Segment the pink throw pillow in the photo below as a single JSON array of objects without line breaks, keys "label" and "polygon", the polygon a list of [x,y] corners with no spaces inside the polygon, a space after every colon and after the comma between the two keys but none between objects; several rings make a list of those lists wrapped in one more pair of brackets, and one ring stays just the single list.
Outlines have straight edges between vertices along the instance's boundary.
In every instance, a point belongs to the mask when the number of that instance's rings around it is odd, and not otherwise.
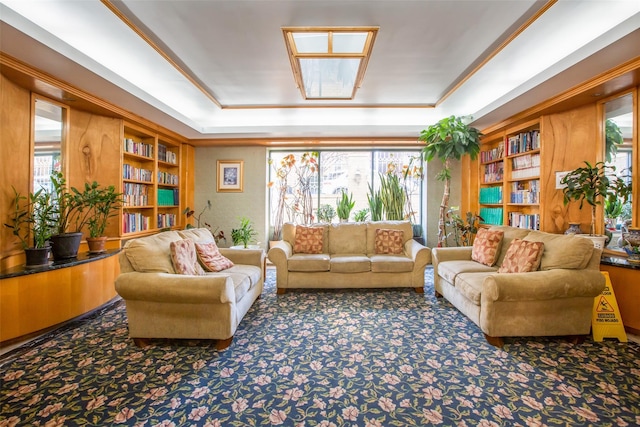
[{"label": "pink throw pillow", "polygon": [[213,272],[218,272],[230,268],[234,266],[233,262],[221,254],[215,242],[208,243],[196,243],[195,245],[198,259],[206,270]]},{"label": "pink throw pillow", "polygon": [[515,239],[511,242],[498,273],[516,273],[536,271],[540,264],[544,248],[544,242],[527,241],[519,239]]},{"label": "pink throw pillow", "polygon": [[189,239],[175,241],[170,243],[171,258],[174,268],[178,274],[189,275],[200,275],[204,274],[204,271],[198,262],[194,242]]}]

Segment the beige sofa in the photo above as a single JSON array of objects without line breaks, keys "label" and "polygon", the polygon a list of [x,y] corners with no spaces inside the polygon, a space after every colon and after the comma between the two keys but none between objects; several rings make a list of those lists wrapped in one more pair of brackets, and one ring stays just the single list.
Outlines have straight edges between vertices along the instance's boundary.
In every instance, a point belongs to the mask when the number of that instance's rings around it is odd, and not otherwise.
[{"label": "beige sofa", "polygon": [[[382,221],[378,222],[362,222],[331,224],[315,224],[323,229],[322,254],[295,253],[296,225],[289,223],[283,224],[283,240],[274,243],[268,253],[268,258],[276,266],[277,290],[281,295],[289,288],[371,288],[412,287],[420,292],[424,292],[424,272],[431,259],[430,249],[413,240],[412,226],[408,221]],[[377,254],[375,249],[376,229],[402,230],[402,254]]]},{"label": "beige sofa", "polygon": [[[491,267],[472,261],[472,247],[433,248],[434,281],[436,296],[443,296],[459,310],[477,324],[491,344],[500,346],[504,343],[502,337],[523,336],[570,336],[580,340],[590,333],[593,303],[594,299],[604,289],[605,279],[599,271],[599,263],[602,250],[594,248],[592,241],[582,237],[560,235],[496,225],[489,230],[502,230],[504,234],[496,265]],[[509,246],[514,238],[544,242],[544,247],[539,270],[525,273],[497,273],[498,268],[502,263]]]},{"label": "beige sofa", "polygon": [[264,282],[263,269],[265,258],[263,250],[219,248],[220,252],[234,263],[234,267],[218,272],[208,272],[204,275],[176,275],[171,259],[170,242],[186,238],[203,243],[215,241],[207,228],[178,231],[169,231],[128,241],[119,255],[121,272],[115,283],[116,291],[125,301],[130,335],[138,345],[145,345],[145,339],[156,338],[215,339],[217,348],[223,349],[229,346],[240,322],[254,302],[261,294]]}]

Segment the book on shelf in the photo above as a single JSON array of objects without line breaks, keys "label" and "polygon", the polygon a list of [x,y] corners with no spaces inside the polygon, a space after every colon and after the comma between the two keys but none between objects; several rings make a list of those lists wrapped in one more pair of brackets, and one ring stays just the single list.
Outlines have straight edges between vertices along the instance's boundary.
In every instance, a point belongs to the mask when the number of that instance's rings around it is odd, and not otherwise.
[{"label": "book on shelf", "polygon": [[481,163],[486,163],[501,159],[504,155],[504,143],[500,143],[498,146],[490,150],[480,151],[480,159]]},{"label": "book on shelf", "polygon": [[168,214],[158,214],[157,218],[158,222],[158,228],[168,228],[173,227],[177,225],[177,216],[174,214],[170,214],[166,213]]},{"label": "book on shelf", "polygon": [[158,160],[164,162],[173,164],[177,164],[177,155],[175,152],[168,150],[166,146],[162,144],[158,144]]},{"label": "book on shelf", "polygon": [[123,233],[131,233],[148,230],[150,229],[150,218],[139,213],[132,213],[125,212],[123,215]]},{"label": "book on shelf", "polygon": [[540,222],[540,214],[526,214],[519,212],[510,212],[508,216],[509,218],[509,225],[513,227],[523,228],[524,229],[539,230]]},{"label": "book on shelf", "polygon": [[134,166],[125,163],[123,166],[123,179],[127,179],[131,180],[142,181],[152,183],[153,171],[147,169],[134,167]]},{"label": "book on shelf", "polygon": [[124,138],[124,151],[128,153],[134,154],[145,157],[153,158],[154,154],[153,149],[153,145],[141,142],[136,141],[131,138]]},{"label": "book on shelf", "polygon": [[123,193],[122,197],[123,201],[123,206],[135,207],[136,206],[149,206],[149,185],[133,183],[123,183]]},{"label": "book on shelf", "polygon": [[503,208],[480,208],[479,215],[482,219],[481,223],[489,225],[503,225]]},{"label": "book on shelf", "polygon": [[178,185],[179,179],[178,175],[167,172],[159,171],[158,174],[158,184],[173,185]]},{"label": "book on shelf", "polygon": [[486,187],[480,188],[479,201],[482,204],[498,204],[502,203],[503,199],[503,191],[502,186],[495,186],[491,187]]},{"label": "book on shelf", "polygon": [[179,191],[177,188],[173,189],[165,189],[161,188],[157,190],[157,197],[158,195],[157,202],[158,206],[175,206],[179,205]]},{"label": "book on shelf", "polygon": [[532,204],[538,204],[540,199],[540,180],[532,180],[530,181],[519,181],[511,183],[510,203]]},{"label": "book on shelf", "polygon": [[484,165],[484,183],[493,183],[498,182],[502,180],[504,175],[504,162],[500,161],[500,162],[491,163]]},{"label": "book on shelf", "polygon": [[506,141],[505,142],[507,149],[507,155],[512,155],[522,153],[529,151],[535,150],[540,148],[540,135],[539,130],[530,130],[532,131],[523,132],[518,134],[505,137]]}]

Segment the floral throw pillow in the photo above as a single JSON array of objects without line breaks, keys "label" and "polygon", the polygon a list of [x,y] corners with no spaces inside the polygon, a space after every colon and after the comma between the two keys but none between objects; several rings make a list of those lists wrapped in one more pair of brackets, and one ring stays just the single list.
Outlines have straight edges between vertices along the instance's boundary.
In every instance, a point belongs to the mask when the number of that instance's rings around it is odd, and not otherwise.
[{"label": "floral throw pillow", "polygon": [[473,244],[472,253],[472,260],[488,266],[493,266],[496,262],[498,258],[500,246],[504,235],[503,231],[495,230],[488,230],[484,228],[480,228],[477,233]]},{"label": "floral throw pillow", "polygon": [[403,249],[404,233],[402,230],[384,229],[375,229],[375,254],[403,254]]},{"label": "floral throw pillow", "polygon": [[195,246],[198,259],[206,271],[217,272],[230,268],[234,266],[233,262],[221,254],[215,242],[211,242],[209,243],[196,243]]},{"label": "floral throw pillow", "polygon": [[500,273],[516,273],[536,271],[540,264],[544,248],[544,242],[527,241],[519,239],[514,239],[510,244],[501,266],[498,271]]},{"label": "floral throw pillow", "polygon": [[297,225],[295,230],[294,253],[320,254],[323,250],[323,227],[309,227]]},{"label": "floral throw pillow", "polygon": [[170,243],[170,249],[172,262],[176,273],[186,275],[200,275],[204,274],[204,271],[198,262],[194,243],[190,238],[176,241]]}]

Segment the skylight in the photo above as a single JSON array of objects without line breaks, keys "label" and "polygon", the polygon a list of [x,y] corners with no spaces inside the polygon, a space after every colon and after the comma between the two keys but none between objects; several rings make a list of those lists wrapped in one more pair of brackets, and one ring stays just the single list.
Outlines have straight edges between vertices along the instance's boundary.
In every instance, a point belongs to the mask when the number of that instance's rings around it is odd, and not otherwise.
[{"label": "skylight", "polygon": [[282,27],[296,83],[304,98],[308,100],[321,99],[353,99],[356,91],[361,85],[377,31],[379,27]]}]

